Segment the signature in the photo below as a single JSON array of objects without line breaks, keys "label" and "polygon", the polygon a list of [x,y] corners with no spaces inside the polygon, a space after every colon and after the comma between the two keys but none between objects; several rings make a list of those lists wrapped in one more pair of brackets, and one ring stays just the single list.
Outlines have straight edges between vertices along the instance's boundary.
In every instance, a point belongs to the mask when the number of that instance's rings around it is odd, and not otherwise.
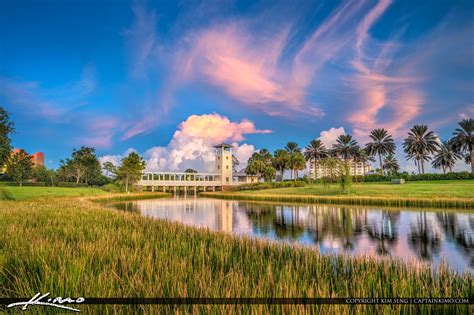
[{"label": "signature", "polygon": [[70,304],[75,303],[77,304],[82,303],[86,300],[82,297],[76,299],[68,298],[57,297],[53,299],[52,297],[46,298],[50,295],[49,291],[48,293],[41,295],[41,293],[38,293],[34,296],[28,301],[24,302],[10,303],[12,304],[7,305],[7,308],[11,308],[19,306],[22,306],[21,310],[26,310],[28,306],[33,305],[38,305],[54,307],[58,308],[72,311],[76,312],[80,312],[80,310],[75,308],[63,305],[61,305],[65,303]]}]

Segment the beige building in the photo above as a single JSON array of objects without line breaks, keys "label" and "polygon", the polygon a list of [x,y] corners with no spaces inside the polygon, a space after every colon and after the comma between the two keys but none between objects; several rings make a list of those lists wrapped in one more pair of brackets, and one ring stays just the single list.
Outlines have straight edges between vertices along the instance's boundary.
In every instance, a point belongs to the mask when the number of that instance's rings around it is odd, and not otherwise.
[{"label": "beige building", "polygon": [[[330,176],[331,174],[331,169],[328,168],[318,163],[316,163],[316,169],[315,169],[313,161],[310,161],[310,177],[314,179],[316,179]],[[356,175],[354,176],[363,175],[373,170],[372,166],[368,163],[358,162],[350,162],[350,171],[351,175]],[[333,170],[332,173],[336,172],[338,171]]]}]

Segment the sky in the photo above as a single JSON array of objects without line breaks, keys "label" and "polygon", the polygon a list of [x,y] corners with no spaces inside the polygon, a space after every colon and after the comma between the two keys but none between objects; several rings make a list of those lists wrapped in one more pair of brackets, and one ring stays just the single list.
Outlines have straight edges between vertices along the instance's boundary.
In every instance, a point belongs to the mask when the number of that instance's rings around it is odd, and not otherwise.
[{"label": "sky", "polygon": [[[294,140],[303,148],[311,139],[320,138],[329,147],[341,133],[350,133],[364,146],[371,129],[384,127],[393,135],[399,147],[397,153],[402,169],[415,171],[414,163],[404,161],[401,144],[408,130],[415,124],[426,124],[442,139],[449,139],[459,120],[474,116],[474,1],[390,1],[195,1],[14,1],[0,1],[0,105],[9,111],[16,127],[13,144],[31,153],[40,151],[45,154],[47,167],[57,167],[60,160],[69,156],[72,149],[85,145],[95,147],[102,161],[119,162],[121,157],[131,151],[137,151],[146,158],[148,170],[183,170],[190,167],[209,172],[213,164],[213,145],[222,142],[232,143],[238,159],[244,163],[255,150],[266,148],[273,151]],[[462,162],[456,169],[468,169]]]}]

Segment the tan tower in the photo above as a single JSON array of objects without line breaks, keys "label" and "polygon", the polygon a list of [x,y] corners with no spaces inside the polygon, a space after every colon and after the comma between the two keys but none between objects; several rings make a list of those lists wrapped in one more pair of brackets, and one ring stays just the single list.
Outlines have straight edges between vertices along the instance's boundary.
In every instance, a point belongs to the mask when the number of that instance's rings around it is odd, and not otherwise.
[{"label": "tan tower", "polygon": [[233,169],[232,145],[223,143],[213,147],[216,148],[215,165],[215,172],[220,175],[222,186],[227,186],[232,185]]}]

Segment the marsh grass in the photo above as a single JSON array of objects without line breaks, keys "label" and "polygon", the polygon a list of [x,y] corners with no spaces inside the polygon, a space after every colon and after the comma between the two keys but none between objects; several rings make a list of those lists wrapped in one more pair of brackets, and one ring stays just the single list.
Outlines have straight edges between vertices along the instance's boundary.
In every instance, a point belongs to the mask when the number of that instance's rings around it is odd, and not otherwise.
[{"label": "marsh grass", "polygon": [[[314,249],[233,237],[226,234],[143,217],[135,214],[108,209],[99,203],[98,196],[94,202],[83,198],[61,198],[38,201],[2,201],[0,205],[0,297],[31,297],[37,292],[50,292],[54,296],[89,297],[466,297],[473,298],[472,274],[455,274],[443,265],[434,271],[429,268],[397,261],[380,261],[374,258],[355,258],[319,255]],[[239,313],[301,313],[306,312],[348,314],[360,311],[367,311],[374,314],[387,313],[451,312],[468,313],[468,306],[352,306],[335,305],[317,306],[267,306],[263,305],[243,306],[106,306],[80,305],[84,313],[137,313],[152,314],[162,312],[186,313],[193,312],[218,314]],[[39,307],[32,312],[43,312]]]}]

